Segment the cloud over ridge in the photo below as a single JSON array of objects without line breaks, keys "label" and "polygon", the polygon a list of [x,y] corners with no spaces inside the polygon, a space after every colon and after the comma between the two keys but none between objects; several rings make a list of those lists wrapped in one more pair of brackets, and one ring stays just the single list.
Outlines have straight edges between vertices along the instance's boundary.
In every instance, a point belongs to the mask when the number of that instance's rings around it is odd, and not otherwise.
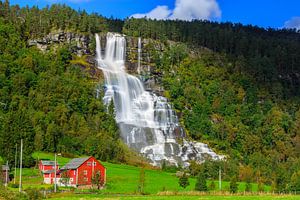
[{"label": "cloud over ridge", "polygon": [[294,28],[298,30],[300,30],[300,17],[292,17],[292,18],[284,23],[284,27],[287,28],[292,28],[292,29]]},{"label": "cloud over ridge", "polygon": [[136,18],[142,18],[144,17],[152,19],[177,19],[184,20],[201,19],[206,20],[210,19],[219,18],[221,17],[221,11],[219,7],[218,2],[215,0],[176,0],[175,4],[175,8],[173,10],[169,8],[167,7],[169,6],[160,5],[155,8],[149,12],[147,13],[138,13],[131,16],[131,17]]}]

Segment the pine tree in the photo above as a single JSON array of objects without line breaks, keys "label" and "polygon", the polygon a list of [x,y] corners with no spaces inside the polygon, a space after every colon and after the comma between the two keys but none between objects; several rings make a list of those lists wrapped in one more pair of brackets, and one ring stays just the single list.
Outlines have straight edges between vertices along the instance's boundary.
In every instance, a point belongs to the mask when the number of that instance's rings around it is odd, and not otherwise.
[{"label": "pine tree", "polygon": [[145,172],[144,168],[141,168],[139,178],[138,188],[138,192],[142,194],[144,193],[145,181]]},{"label": "pine tree", "polygon": [[251,182],[248,182],[247,180],[245,190],[247,192],[252,192],[252,186]]},{"label": "pine tree", "polygon": [[201,173],[201,171],[198,175],[196,184],[195,185],[195,190],[200,191],[206,191],[208,190],[206,181],[206,177],[205,177],[204,173]]},{"label": "pine tree", "polygon": [[300,170],[296,171],[298,172],[294,172],[291,178],[291,190],[294,191],[300,192]]},{"label": "pine tree", "polygon": [[213,191],[217,188],[216,187],[215,181],[212,181],[209,186],[209,190]]},{"label": "pine tree", "polygon": [[231,179],[230,184],[230,192],[232,193],[236,193],[238,190],[238,185],[236,176],[235,176]]},{"label": "pine tree", "polygon": [[258,191],[260,192],[264,192],[264,183],[261,181],[259,181],[258,184]]},{"label": "pine tree", "polygon": [[188,177],[184,171],[183,175],[179,178],[179,185],[183,188],[185,188],[190,185],[188,178]]}]

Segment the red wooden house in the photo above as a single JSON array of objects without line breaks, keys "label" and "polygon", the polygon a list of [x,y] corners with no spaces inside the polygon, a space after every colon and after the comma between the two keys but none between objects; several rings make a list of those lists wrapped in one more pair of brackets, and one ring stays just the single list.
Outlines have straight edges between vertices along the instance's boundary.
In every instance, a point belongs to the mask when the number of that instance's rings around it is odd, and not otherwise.
[{"label": "red wooden house", "polygon": [[[39,164],[39,169],[43,175],[45,185],[46,184],[52,184],[54,183],[55,175],[55,163],[54,161],[42,160],[41,160]],[[56,165],[57,176],[56,174],[57,181],[60,177],[60,174],[58,173],[59,169],[59,166],[57,162]]]},{"label": "red wooden house", "polygon": [[61,186],[71,186],[75,187],[82,186],[90,186],[93,184],[104,186],[106,182],[106,168],[97,160],[93,157],[86,157],[84,158],[77,158],[73,159],[63,167],[60,169],[60,173],[61,177],[59,181]]}]

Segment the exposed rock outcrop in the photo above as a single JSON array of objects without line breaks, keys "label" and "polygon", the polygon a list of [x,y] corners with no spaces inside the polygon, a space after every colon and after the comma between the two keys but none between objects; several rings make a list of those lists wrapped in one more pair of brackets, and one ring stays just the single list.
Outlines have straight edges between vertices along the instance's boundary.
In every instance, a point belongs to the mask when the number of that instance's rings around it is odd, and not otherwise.
[{"label": "exposed rock outcrop", "polygon": [[69,44],[71,47],[72,53],[74,53],[80,56],[87,54],[91,54],[90,46],[91,44],[91,35],[87,35],[82,33],[68,32],[62,31],[58,31],[56,32],[50,33],[46,36],[44,38],[36,39],[31,39],[28,41],[28,45],[31,46],[37,46],[40,50],[45,51],[49,50],[51,46],[54,46],[62,44]]},{"label": "exposed rock outcrop", "polygon": [[[155,64],[153,60],[153,55],[152,54],[154,50],[157,54],[161,52],[165,49],[165,45],[163,43],[150,39],[142,39],[141,42],[140,72],[140,74],[138,74],[138,38],[132,37],[126,37],[126,65],[127,71],[131,74],[138,75],[142,79],[145,85],[145,90],[150,90],[159,95],[163,94],[163,89],[160,85],[160,82],[158,78],[155,73]],[[53,48],[56,48],[61,45],[68,44],[72,52],[78,56],[89,55],[87,58],[91,58],[91,56],[95,55],[94,39],[94,35],[74,32],[62,31],[56,31],[49,34],[42,38],[28,40],[28,46],[35,46],[42,51],[47,51]],[[102,53],[104,54],[105,50],[106,38],[106,33],[100,33],[99,35],[101,39]],[[96,63],[90,59],[86,61],[92,65]]]}]

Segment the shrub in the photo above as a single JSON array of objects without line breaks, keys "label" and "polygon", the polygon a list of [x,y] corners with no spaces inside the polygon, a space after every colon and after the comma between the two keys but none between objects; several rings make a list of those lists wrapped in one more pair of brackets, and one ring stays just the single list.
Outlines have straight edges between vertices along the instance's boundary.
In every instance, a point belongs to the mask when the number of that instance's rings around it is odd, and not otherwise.
[{"label": "shrub", "polygon": [[184,172],[183,174],[179,179],[179,185],[183,188],[185,188],[190,185],[187,174]]},{"label": "shrub", "polygon": [[230,192],[232,193],[236,193],[238,190],[238,185],[236,176],[235,176],[231,179],[230,184]]},{"label": "shrub", "polygon": [[248,192],[252,192],[252,184],[249,182],[246,183],[245,191]]},{"label": "shrub", "polygon": [[213,191],[217,188],[216,187],[215,181],[212,181],[209,186],[209,190]]},{"label": "shrub", "polygon": [[208,190],[206,181],[206,177],[205,177],[204,173],[199,173],[197,179],[197,181],[195,185],[195,190],[200,191],[206,191]]},{"label": "shrub", "polygon": [[39,200],[43,199],[43,195],[42,194],[38,189],[33,189],[29,188],[25,191],[27,195],[30,200]]}]

